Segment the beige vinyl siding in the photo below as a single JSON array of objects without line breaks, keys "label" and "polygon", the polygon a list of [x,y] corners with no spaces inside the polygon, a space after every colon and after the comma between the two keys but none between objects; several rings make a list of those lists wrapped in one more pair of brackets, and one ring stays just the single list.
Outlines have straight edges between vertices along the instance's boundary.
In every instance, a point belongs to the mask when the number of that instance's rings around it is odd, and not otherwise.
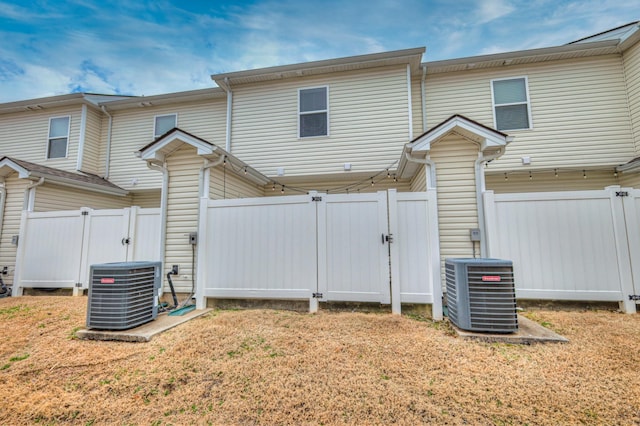
[{"label": "beige vinyl siding", "polygon": [[477,158],[478,146],[452,134],[434,145],[431,151],[431,159],[436,163],[436,170],[440,250],[442,262],[447,257],[473,257],[473,248],[469,235],[469,229],[478,228],[477,206],[475,180],[475,162]]},{"label": "beige vinyl siding", "polygon": [[507,148],[505,155],[491,165],[497,170],[522,169],[521,156],[531,156],[533,168],[613,166],[627,162],[634,154],[621,57],[617,55],[607,56],[515,66],[507,66],[496,69],[427,75],[427,119],[431,128],[454,114],[461,114],[490,127],[494,127],[491,94],[491,79],[527,76],[528,80],[533,126],[533,130],[507,131],[516,138]]},{"label": "beige vinyl siding", "polygon": [[506,181],[504,174],[487,174],[485,178],[485,185],[487,190],[492,190],[496,193],[514,193],[568,191],[595,190],[601,190],[608,186],[615,185],[620,185],[621,180],[615,177],[613,169],[609,170],[585,170],[586,180],[583,176],[583,171],[579,170],[568,171],[559,170],[557,178],[553,170],[537,171],[533,171],[530,179],[527,171],[512,173],[508,173]]},{"label": "beige vinyl siding", "polygon": [[[33,111],[27,111],[4,115],[0,116],[0,156],[10,156],[18,159],[68,171],[75,171],[77,164],[77,155],[81,114],[81,105],[71,107],[55,108]],[[50,117],[70,116],[70,131],[68,143],[68,153],[66,158],[46,159],[47,153],[49,122]]]},{"label": "beige vinyl siding", "polygon": [[12,237],[18,235],[20,231],[21,217],[24,201],[24,196],[26,187],[33,182],[26,179],[19,179],[17,174],[13,174],[5,179],[5,187],[7,191],[4,214],[0,238],[0,269],[7,265],[9,274],[2,277],[6,285],[12,285],[15,269],[15,263],[17,251],[17,247],[11,243]]},{"label": "beige vinyl siding", "polygon": [[202,158],[197,155],[195,148],[185,144],[167,158],[167,165],[169,169],[169,182],[166,239],[165,269],[169,269],[173,265],[179,265],[180,271],[179,275],[172,277],[177,292],[190,292],[193,274],[192,267],[192,247],[189,243],[188,237],[189,233],[198,231],[199,197],[199,179],[200,169],[203,163]]},{"label": "beige vinyl siding", "polygon": [[411,180],[411,192],[422,192],[426,191],[427,187],[426,174],[426,167],[421,165],[419,169]]},{"label": "beige vinyl siding", "polygon": [[256,184],[249,181],[242,176],[229,169],[229,165],[225,167],[218,166],[210,170],[209,198],[214,199],[226,199],[243,198],[260,197],[264,196],[264,189]]},{"label": "beige vinyl siding", "polygon": [[102,112],[88,106],[87,113],[85,138],[84,147],[84,153],[82,165],[82,171],[98,175],[102,174],[102,164],[99,163],[101,143]]},{"label": "beige vinyl siding", "polygon": [[624,187],[630,187],[640,189],[640,173],[636,173],[632,174],[621,174],[620,177],[620,185]]},{"label": "beige vinyl siding", "polygon": [[[409,128],[407,79],[405,66],[388,67],[285,80],[275,82],[238,86],[233,89],[232,153],[268,176],[275,176],[277,167],[284,167],[286,176],[337,173],[343,172],[344,163],[351,163],[354,172],[379,170],[388,167],[398,156],[404,144],[408,142]],[[329,136],[298,139],[298,89],[327,85],[329,101]]]},{"label": "beige vinyl siding", "polygon": [[34,211],[39,212],[66,210],[77,210],[82,207],[86,207],[94,209],[119,209],[131,206],[131,197],[127,196],[117,196],[99,193],[63,186],[45,183],[45,185],[37,187],[34,206]]},{"label": "beige vinyl siding", "polygon": [[[109,180],[115,184],[129,190],[144,190],[161,188],[162,173],[148,169],[144,161],[135,156],[135,152],[147,145],[154,140],[154,117],[158,115],[177,113],[177,121],[178,127],[213,144],[224,147],[225,143],[226,109],[226,103],[224,99],[204,102],[153,107],[138,108],[112,112],[113,120]],[[132,184],[133,179],[138,179],[135,188]],[[103,133],[106,142],[106,132]]]},{"label": "beige vinyl siding", "polygon": [[131,206],[137,206],[143,208],[159,208],[161,205],[161,189],[159,190],[152,190],[136,192],[131,193]]},{"label": "beige vinyl siding", "polygon": [[635,144],[636,153],[640,153],[640,43],[636,43],[635,45],[624,52],[623,57],[624,67],[627,89],[627,94]]}]

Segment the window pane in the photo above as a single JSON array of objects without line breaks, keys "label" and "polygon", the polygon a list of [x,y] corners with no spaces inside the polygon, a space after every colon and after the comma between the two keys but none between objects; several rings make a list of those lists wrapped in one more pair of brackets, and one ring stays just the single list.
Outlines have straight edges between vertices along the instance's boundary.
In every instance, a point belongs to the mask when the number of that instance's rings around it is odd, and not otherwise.
[{"label": "window pane", "polygon": [[63,137],[68,137],[69,121],[69,117],[62,117],[60,118],[55,118],[50,120],[50,124],[49,135],[50,138]]},{"label": "window pane", "polygon": [[315,113],[313,114],[305,114],[300,116],[300,137],[323,136],[327,135],[327,113]]},{"label": "window pane", "polygon": [[156,137],[160,136],[164,134],[175,127],[176,127],[176,115],[169,115],[167,116],[160,116],[156,117],[155,126],[155,135]]},{"label": "window pane", "polygon": [[525,80],[521,78],[518,79],[494,81],[494,99],[496,105],[501,104],[523,102],[527,102],[525,84]]},{"label": "window pane", "polygon": [[308,89],[300,90],[300,112],[305,112],[323,110],[327,110],[327,103],[326,88],[321,88]]},{"label": "window pane", "polygon": [[49,139],[49,153],[48,158],[62,158],[66,157],[67,143],[67,138],[58,138],[54,139]]},{"label": "window pane", "polygon": [[500,106],[496,107],[496,122],[498,130],[525,129],[529,129],[528,112],[526,103],[521,105]]}]

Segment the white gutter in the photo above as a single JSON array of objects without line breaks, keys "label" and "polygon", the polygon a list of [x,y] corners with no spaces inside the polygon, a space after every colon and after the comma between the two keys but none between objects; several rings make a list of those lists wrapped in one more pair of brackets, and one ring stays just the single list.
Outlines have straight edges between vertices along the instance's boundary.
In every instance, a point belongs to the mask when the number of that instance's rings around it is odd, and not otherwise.
[{"label": "white gutter", "polygon": [[105,168],[104,179],[107,179],[109,177],[110,159],[111,144],[112,134],[112,123],[113,119],[104,105],[102,105],[101,108],[104,113],[109,117],[107,135],[106,157],[105,160]]},{"label": "white gutter", "polygon": [[484,163],[489,162],[503,155],[505,151],[505,147],[501,147],[498,151],[492,155],[484,156],[482,152],[479,152],[479,157],[475,162],[476,199],[478,215],[478,223],[480,231],[480,257],[487,257],[486,230],[484,212],[483,194],[486,189],[485,182],[485,177],[483,167]]},{"label": "white gutter", "polygon": [[423,122],[422,128],[423,132],[427,132],[427,121],[426,102],[425,85],[427,69],[427,65],[422,65],[421,92],[421,96],[422,118],[422,124]]},{"label": "white gutter", "polygon": [[409,137],[409,141],[413,141],[413,116],[412,106],[411,83],[411,68],[409,64],[407,64],[407,77],[408,99],[408,107]]},{"label": "white gutter", "polygon": [[[152,170],[160,171],[163,175],[162,184],[160,222],[161,220],[160,239],[160,260],[164,266],[165,261],[166,243],[167,218],[168,204],[168,196],[169,174],[168,169],[165,162],[162,166],[160,165],[154,164],[147,162],[147,167]],[[161,293],[163,287],[161,285]]]},{"label": "white gutter", "polygon": [[429,158],[429,154],[424,158],[414,157],[411,152],[405,152],[405,157],[407,161],[422,164],[428,167],[428,177],[426,185],[426,189],[436,189],[437,185],[436,178],[436,167],[435,163]]},{"label": "white gutter", "polygon": [[82,107],[80,127],[78,144],[77,161],[76,170],[80,171],[82,170],[83,162],[84,150],[86,129],[87,113],[87,108],[86,104],[83,104]]},{"label": "white gutter", "polygon": [[33,211],[35,202],[35,188],[45,183],[45,178],[41,177],[38,182],[32,184],[26,187],[24,200],[23,209],[30,212]]}]

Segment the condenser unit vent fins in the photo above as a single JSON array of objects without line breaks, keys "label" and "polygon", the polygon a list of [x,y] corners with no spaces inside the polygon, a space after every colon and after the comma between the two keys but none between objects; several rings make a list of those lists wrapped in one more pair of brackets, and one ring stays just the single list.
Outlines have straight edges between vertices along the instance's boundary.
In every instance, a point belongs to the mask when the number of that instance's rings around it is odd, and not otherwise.
[{"label": "condenser unit vent fins", "polygon": [[445,259],[445,273],[447,294],[446,298],[449,318],[459,328],[470,331],[479,331],[499,333],[508,333],[517,331],[518,327],[513,270],[511,261],[495,259]]},{"label": "condenser unit vent fins", "polygon": [[148,322],[156,318],[158,309],[157,300],[158,293],[161,283],[161,262],[124,262],[122,263],[110,263],[91,266],[87,315],[87,328],[114,330],[121,330],[131,328]]}]

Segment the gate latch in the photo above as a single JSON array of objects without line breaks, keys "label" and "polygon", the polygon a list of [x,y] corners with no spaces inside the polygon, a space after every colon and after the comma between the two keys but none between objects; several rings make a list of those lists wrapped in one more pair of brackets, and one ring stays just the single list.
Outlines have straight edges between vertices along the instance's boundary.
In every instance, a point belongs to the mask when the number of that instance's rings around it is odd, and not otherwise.
[{"label": "gate latch", "polygon": [[629,300],[634,301],[640,301],[640,295],[629,295]]},{"label": "gate latch", "polygon": [[616,193],[615,193],[617,197],[625,197],[629,196],[629,193],[626,191],[616,191]]},{"label": "gate latch", "polygon": [[130,237],[126,237],[121,240],[122,245],[129,245],[131,243],[131,239]]},{"label": "gate latch", "polygon": [[381,243],[383,244],[386,242],[393,243],[393,236],[392,234],[384,235],[386,234],[381,234]]},{"label": "gate latch", "polygon": [[323,297],[323,293],[314,293],[313,292],[312,297],[315,298],[321,299]]},{"label": "gate latch", "polygon": [[322,201],[322,197],[320,196],[312,196],[312,201],[317,202]]}]

